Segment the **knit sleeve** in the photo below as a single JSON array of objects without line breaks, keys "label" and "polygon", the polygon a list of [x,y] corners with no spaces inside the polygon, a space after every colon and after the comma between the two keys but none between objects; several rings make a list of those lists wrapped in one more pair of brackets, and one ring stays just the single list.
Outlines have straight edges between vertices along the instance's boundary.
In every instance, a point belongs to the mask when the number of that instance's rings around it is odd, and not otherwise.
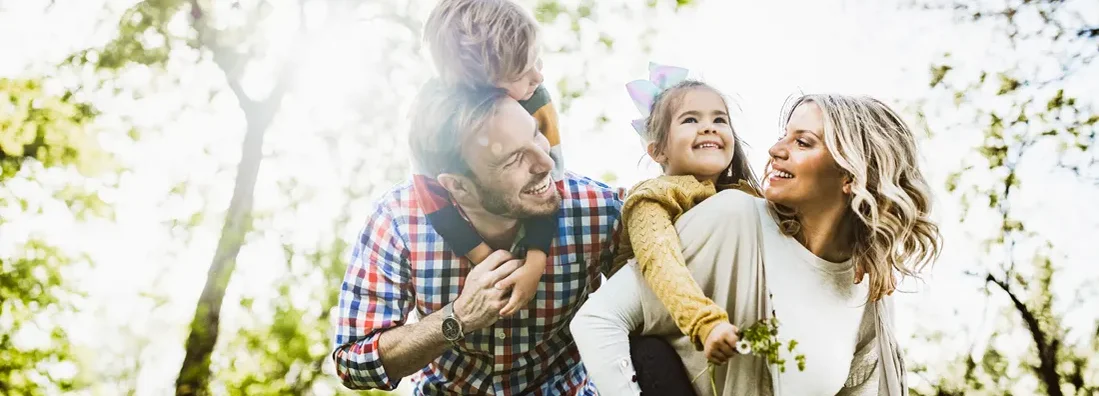
[{"label": "knit sleeve", "polygon": [[722,321],[728,321],[728,314],[704,294],[692,277],[682,253],[682,247],[674,225],[679,216],[700,202],[716,193],[713,184],[700,182],[692,177],[666,176],[642,182],[633,190],[623,207],[623,215],[627,224],[627,238],[643,275],[655,294],[671,314],[678,328],[691,339],[692,343],[699,349],[713,327]]}]

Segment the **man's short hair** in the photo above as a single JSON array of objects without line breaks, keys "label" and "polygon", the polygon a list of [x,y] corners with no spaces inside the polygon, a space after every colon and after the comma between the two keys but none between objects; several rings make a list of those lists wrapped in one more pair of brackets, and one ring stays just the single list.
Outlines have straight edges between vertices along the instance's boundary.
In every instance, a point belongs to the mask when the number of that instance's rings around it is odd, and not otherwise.
[{"label": "man's short hair", "polygon": [[410,131],[409,140],[412,157],[420,173],[433,177],[443,173],[470,174],[470,169],[467,161],[462,155],[462,148],[470,138],[485,129],[503,99],[507,98],[506,91],[495,87],[466,88],[448,86],[433,79],[421,88],[409,113],[410,121]]},{"label": "man's short hair", "polygon": [[537,23],[530,14],[512,0],[441,0],[427,18],[423,36],[427,43],[436,68],[442,81],[449,85],[495,85],[500,82],[512,82],[518,80],[535,58],[539,32]]}]

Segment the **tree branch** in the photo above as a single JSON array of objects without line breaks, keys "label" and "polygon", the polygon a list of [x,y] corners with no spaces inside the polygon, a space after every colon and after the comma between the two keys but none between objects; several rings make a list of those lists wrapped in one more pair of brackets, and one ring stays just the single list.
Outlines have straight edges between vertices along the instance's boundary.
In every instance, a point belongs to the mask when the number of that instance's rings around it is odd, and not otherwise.
[{"label": "tree branch", "polygon": [[1057,369],[1057,350],[1060,342],[1056,340],[1047,343],[1048,335],[1041,329],[1039,321],[1022,300],[1013,293],[1007,283],[996,278],[990,274],[986,278],[986,282],[993,283],[1003,290],[1011,300],[1015,308],[1019,312],[1028,328],[1036,345],[1040,362],[1039,367],[1035,368],[1036,373],[1047,388],[1047,393],[1052,396],[1061,396],[1062,392],[1060,388],[1061,379]]}]

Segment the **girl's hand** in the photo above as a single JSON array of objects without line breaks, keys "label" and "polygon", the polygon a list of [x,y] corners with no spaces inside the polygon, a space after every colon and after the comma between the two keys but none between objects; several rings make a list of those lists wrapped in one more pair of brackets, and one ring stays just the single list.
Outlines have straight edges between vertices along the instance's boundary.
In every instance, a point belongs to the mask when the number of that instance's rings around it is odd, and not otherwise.
[{"label": "girl's hand", "polygon": [[737,334],[739,330],[729,322],[723,322],[718,324],[711,330],[704,343],[704,352],[707,358],[711,363],[718,364],[723,364],[734,355],[736,354],[736,345],[739,338]]}]

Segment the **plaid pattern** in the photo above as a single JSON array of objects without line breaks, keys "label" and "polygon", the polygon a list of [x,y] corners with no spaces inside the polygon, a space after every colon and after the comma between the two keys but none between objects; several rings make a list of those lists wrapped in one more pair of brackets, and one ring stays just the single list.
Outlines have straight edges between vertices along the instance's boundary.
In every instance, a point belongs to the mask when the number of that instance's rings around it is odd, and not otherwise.
[{"label": "plaid pattern", "polygon": [[[499,321],[492,327],[468,334],[456,349],[450,348],[413,377],[417,394],[590,395],[596,394],[580,361],[568,325],[588,293],[599,286],[601,272],[609,271],[614,247],[613,233],[618,226],[621,201],[616,191],[600,183],[567,173],[558,187],[563,199],[558,219],[558,233],[548,253],[548,263],[534,300],[512,317]],[[382,198],[362,231],[359,243],[354,249],[341,291],[334,356],[339,376],[346,387],[355,388],[394,389],[401,379],[388,377],[379,361],[378,342],[380,331],[402,325],[413,311],[422,317],[441,309],[457,298],[471,266],[467,258],[455,255],[429,224],[409,183],[398,187]]]}]

